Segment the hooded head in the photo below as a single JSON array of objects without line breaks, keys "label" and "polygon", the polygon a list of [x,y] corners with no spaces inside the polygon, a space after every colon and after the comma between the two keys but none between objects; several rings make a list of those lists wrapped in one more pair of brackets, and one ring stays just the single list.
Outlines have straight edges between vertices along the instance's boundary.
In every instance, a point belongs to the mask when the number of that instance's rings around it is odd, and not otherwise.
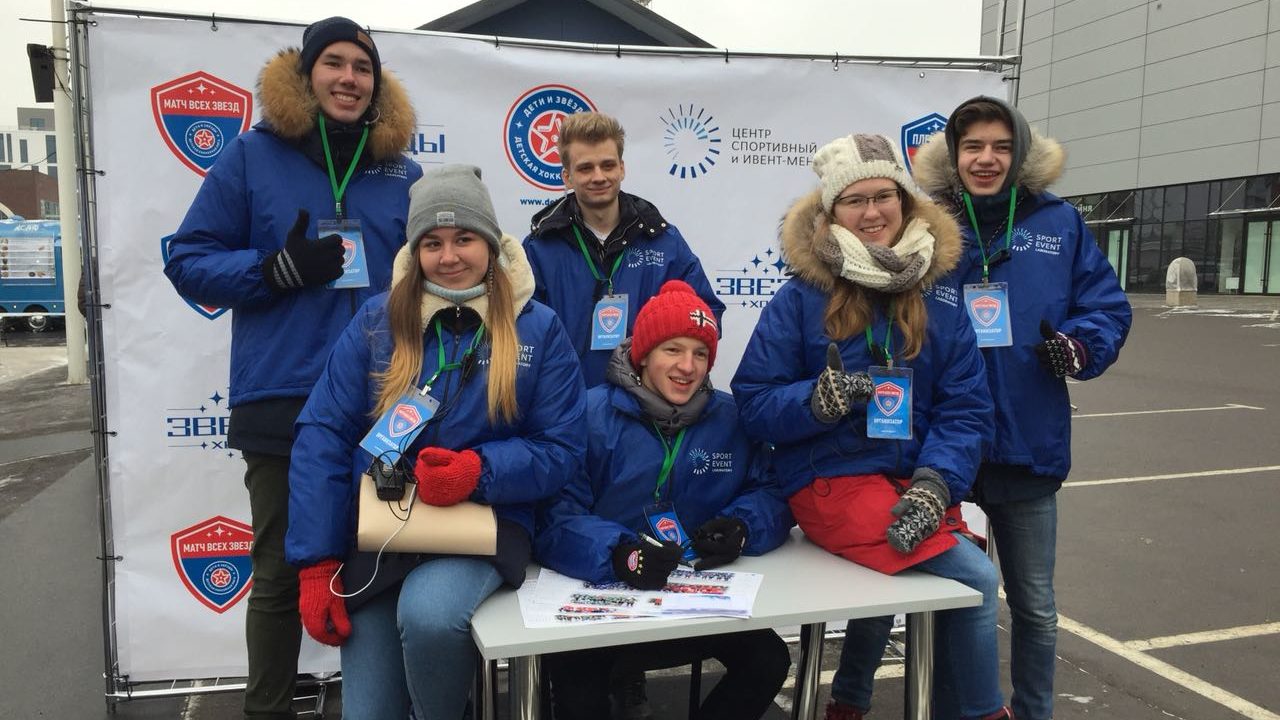
[{"label": "hooded head", "polygon": [[990,192],[983,192],[964,183],[971,194],[992,195],[1002,194],[1018,183],[1024,163],[1032,144],[1032,133],[1027,121],[1017,109],[998,99],[988,96],[977,96],[962,103],[952,112],[945,127],[944,132],[948,153],[954,168],[962,181],[966,176],[966,168],[962,166],[962,141],[967,134],[986,123],[1001,123],[1011,136],[1007,165],[1001,184],[992,187]]},{"label": "hooded head", "polygon": [[303,76],[310,78],[315,64],[327,47],[338,42],[351,42],[365,52],[372,66],[373,87],[370,99],[370,106],[377,99],[381,83],[381,67],[380,58],[377,48],[368,32],[350,19],[338,15],[311,24],[304,31],[300,54],[299,71]]}]

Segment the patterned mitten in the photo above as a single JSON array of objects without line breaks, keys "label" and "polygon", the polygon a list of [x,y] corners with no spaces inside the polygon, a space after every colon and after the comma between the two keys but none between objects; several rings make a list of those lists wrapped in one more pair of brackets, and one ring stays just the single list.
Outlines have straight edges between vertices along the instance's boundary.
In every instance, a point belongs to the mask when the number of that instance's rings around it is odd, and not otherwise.
[{"label": "patterned mitten", "polygon": [[1044,340],[1034,348],[1040,361],[1048,371],[1056,377],[1074,376],[1084,368],[1088,360],[1087,351],[1082,343],[1075,338],[1055,330],[1047,320],[1041,320],[1040,331]]},{"label": "patterned mitten", "polygon": [[669,575],[678,566],[683,550],[679,544],[672,541],[665,541],[656,545],[652,540],[630,543],[621,543],[612,551],[612,565],[616,577],[631,586],[643,590],[658,590],[665,586]]},{"label": "patterned mitten", "polygon": [[811,408],[816,418],[825,423],[833,423],[849,413],[854,402],[867,402],[875,388],[866,372],[846,373],[836,343],[830,343],[827,350],[827,366],[819,376],[811,401]]},{"label": "patterned mitten", "polygon": [[911,485],[890,511],[897,519],[887,528],[887,538],[890,545],[899,552],[906,554],[911,552],[924,540],[936,532],[950,502],[950,494],[945,482],[937,472],[927,467],[918,467],[914,473]]}]

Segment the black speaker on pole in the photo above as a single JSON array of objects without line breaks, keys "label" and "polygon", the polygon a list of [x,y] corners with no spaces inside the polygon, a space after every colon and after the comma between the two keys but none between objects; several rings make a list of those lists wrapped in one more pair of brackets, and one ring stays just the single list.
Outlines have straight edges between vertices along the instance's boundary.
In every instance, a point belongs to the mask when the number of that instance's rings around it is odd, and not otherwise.
[{"label": "black speaker on pole", "polygon": [[54,102],[54,56],[50,47],[37,44],[27,44],[27,53],[29,58],[32,81],[36,102]]}]

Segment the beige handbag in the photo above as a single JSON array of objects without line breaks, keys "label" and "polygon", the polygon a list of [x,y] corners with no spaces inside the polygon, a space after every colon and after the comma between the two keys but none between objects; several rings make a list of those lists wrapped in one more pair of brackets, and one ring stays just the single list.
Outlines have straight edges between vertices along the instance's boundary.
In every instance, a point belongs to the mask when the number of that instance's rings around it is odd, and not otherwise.
[{"label": "beige handbag", "polygon": [[388,552],[411,552],[491,556],[496,554],[497,532],[496,519],[492,507],[465,501],[449,507],[437,507],[421,502],[411,486],[406,486],[405,499],[397,501],[385,501],[378,498],[372,477],[366,472],[361,478],[358,504],[357,548],[362,551],[376,552],[384,546]]}]

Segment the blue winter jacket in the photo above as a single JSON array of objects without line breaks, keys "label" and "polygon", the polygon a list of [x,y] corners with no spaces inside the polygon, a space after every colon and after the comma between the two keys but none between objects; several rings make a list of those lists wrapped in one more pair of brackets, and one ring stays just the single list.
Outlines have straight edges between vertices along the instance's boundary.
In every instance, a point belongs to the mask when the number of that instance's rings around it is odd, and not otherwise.
[{"label": "blue winter jacket", "polygon": [[392,76],[385,76],[378,103],[385,121],[375,124],[364,152],[374,160],[352,177],[343,197],[348,218],[360,221],[370,279],[368,288],[336,290],[318,287],[277,294],[264,282],[261,267],[267,255],[282,248],[301,208],[310,212],[309,237],[317,237],[317,221],[335,218],[333,195],[327,171],[297,147],[313,129],[315,118],[295,111],[308,101],[309,89],[296,71],[297,53],[282,53],[264,69],[261,90],[264,122],[231,140],[206,177],[170,245],[165,272],[180,295],[198,303],[233,309],[229,401],[231,407],[268,399],[307,397],[333,344],[364,301],[388,288],[393,257],[404,241],[409,186],[421,175],[421,167],[400,155],[413,128],[413,114],[406,95]]},{"label": "blue winter jacket", "polygon": [[[824,328],[824,314],[833,284],[843,282],[815,252],[815,244],[826,239],[829,225],[816,192],[798,201],[787,214],[783,228],[783,254],[795,274],[764,308],[731,384],[748,434],[773,443],[780,484],[788,497],[821,477],[873,474],[910,478],[918,465],[932,468],[946,480],[954,504],[964,499],[973,483],[984,445],[990,440],[992,409],[981,357],[968,319],[962,307],[927,300],[927,334],[921,353],[910,361],[897,356],[894,367],[909,367],[913,371],[911,440],[869,439],[866,433],[866,405],[857,403],[847,416],[830,425],[819,420],[811,409],[811,399],[831,341]],[[960,252],[960,238],[954,222],[938,206],[917,198],[915,215],[925,220],[936,240],[936,249],[926,282],[933,282],[954,266]],[[837,342],[846,371],[853,372],[884,364],[882,358],[873,358],[863,332]],[[877,312],[871,328],[876,343],[883,345],[889,325],[883,308]],[[902,348],[902,334],[895,326],[892,347]],[[905,292],[920,292],[918,285]]]},{"label": "blue winter jacket", "polygon": [[532,230],[523,243],[537,282],[534,298],[553,308],[560,317],[582,362],[584,378],[589,388],[604,382],[611,350],[590,350],[592,335],[592,315],[596,303],[606,291],[604,283],[598,283],[587,264],[571,227],[576,222],[600,274],[607,275],[620,253],[623,258],[614,278],[613,293],[628,295],[628,337],[639,309],[667,280],[678,279],[687,282],[715,314],[718,328],[725,307],[713,291],[699,260],[675,226],[668,224],[653,205],[639,197],[622,193],[619,200],[622,212],[621,225],[612,233],[602,257],[600,243],[591,232],[582,226],[572,193],[534,216]]},{"label": "blue winter jacket", "polygon": [[[609,382],[588,391],[586,467],[549,503],[540,509],[534,554],[539,563],[564,574],[593,582],[615,582],[610,555],[617,544],[637,541],[639,531],[649,532],[643,508],[655,502],[656,483],[664,458],[664,445],[633,394]],[[692,533],[704,522],[718,516],[738,518],[747,526],[748,539],[744,554],[760,555],[783,543],[794,520],[771,474],[765,452],[742,431],[735,402],[727,393],[714,391],[702,416],[687,429],[673,468],[657,499],[672,502],[685,532]]]},{"label": "blue winter jacket", "polygon": [[[527,299],[533,290],[529,274],[516,325],[520,348],[517,373],[518,419],[513,423],[490,424],[487,414],[488,344],[481,343],[475,370],[464,380],[461,368],[442,373],[430,390],[441,406],[404,455],[412,460],[427,445],[457,450],[472,449],[482,458],[482,473],[471,501],[494,506],[497,518],[515,521],[532,535],[534,502],[553,495],[578,469],[585,447],[585,392],[577,360],[557,316],[542,304]],[[285,552],[287,561],[303,567],[327,558],[344,558],[353,549],[358,482],[373,460],[358,444],[372,426],[377,387],[369,374],[387,369],[392,349],[385,293],[367,302],[338,341],[297,422],[290,471],[289,523]],[[447,363],[459,360],[474,338],[475,327],[456,334],[446,328],[439,339],[431,322],[423,337],[424,358],[419,387],[436,371],[439,344],[443,344]],[[439,306],[428,309],[427,317],[458,312],[452,305],[428,295]],[[504,235],[503,247],[519,252],[518,240]]]},{"label": "blue winter jacket", "polygon": [[[1071,412],[1066,381],[1047,372],[1033,350],[1043,340],[1040,329],[1041,320],[1082,342],[1089,358],[1076,379],[1087,380],[1101,375],[1117,358],[1132,324],[1132,310],[1117,277],[1074,206],[1043,190],[1060,175],[1064,157],[1058,143],[1033,133],[1032,145],[1018,177],[1019,197],[1010,245],[1012,258],[990,268],[990,281],[1008,283],[1013,346],[983,349],[990,389],[995,403],[995,437],[983,462],[1028,467],[1037,478],[1024,480],[1037,488],[999,488],[982,481],[986,500],[1026,499],[1055,491],[1071,468]],[[918,151],[912,167],[923,189],[943,198],[953,198],[959,181],[947,155],[942,132]],[[962,208],[952,201],[965,236],[965,253],[957,270],[934,290],[936,297],[963,298],[963,284],[982,282],[982,252],[975,243],[973,229]],[[996,251],[1004,245],[1005,232],[992,231]]]}]

